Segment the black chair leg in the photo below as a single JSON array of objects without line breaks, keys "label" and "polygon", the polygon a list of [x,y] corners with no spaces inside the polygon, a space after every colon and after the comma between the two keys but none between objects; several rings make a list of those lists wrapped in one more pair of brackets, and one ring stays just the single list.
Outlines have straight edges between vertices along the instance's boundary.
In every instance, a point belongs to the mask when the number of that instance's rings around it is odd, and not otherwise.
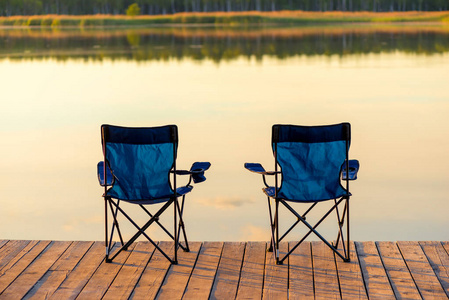
[{"label": "black chair leg", "polygon": [[[178,237],[178,241],[180,239],[181,230],[184,237],[185,245],[185,247],[181,246],[183,245],[179,245],[183,250],[185,252],[190,252],[184,223],[182,216],[183,212],[183,209],[179,207],[179,203],[178,202],[177,207],[179,215]],[[185,196],[183,196],[182,204],[181,206],[183,207]]]},{"label": "black chair leg", "polygon": [[282,261],[279,260],[279,254],[280,256],[279,249],[279,201],[277,198],[275,201],[275,231],[276,235],[275,240],[276,244],[275,248],[275,252],[276,264],[279,265],[283,264]]},{"label": "black chair leg", "polygon": [[275,228],[273,220],[271,206],[270,199],[271,198],[267,197],[268,202],[269,214],[270,228],[271,236],[270,245],[268,249],[267,248],[267,252],[273,252],[273,246],[275,246],[276,242],[275,244],[274,236]]}]

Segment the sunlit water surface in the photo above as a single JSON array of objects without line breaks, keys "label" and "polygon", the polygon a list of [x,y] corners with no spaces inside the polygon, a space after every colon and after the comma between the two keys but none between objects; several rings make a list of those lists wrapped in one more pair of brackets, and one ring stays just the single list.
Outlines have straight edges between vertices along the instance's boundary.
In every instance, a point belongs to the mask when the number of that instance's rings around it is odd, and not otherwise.
[{"label": "sunlit water surface", "polygon": [[[210,161],[213,165],[207,173],[207,182],[195,186],[186,203],[185,220],[190,240],[269,240],[267,200],[262,191],[262,178],[243,169],[244,162],[261,162],[268,170],[274,167],[270,143],[272,125],[276,123],[311,125],[350,122],[352,126],[351,158],[359,159],[361,166],[358,180],[351,183],[351,238],[355,240],[447,240],[449,236],[449,88],[449,56],[447,52],[429,55],[409,54],[399,51],[384,53],[338,55],[295,55],[281,59],[265,55],[259,59],[240,57],[218,63],[210,59],[194,60],[190,58],[160,61],[110,60],[99,61],[70,59],[64,62],[51,58],[40,60],[0,60],[1,103],[0,118],[1,145],[0,168],[1,207],[0,212],[0,239],[102,240],[104,234],[102,189],[96,180],[96,163],[101,160],[100,125],[104,123],[127,126],[154,126],[177,123],[179,129],[178,168],[189,168],[193,161]],[[336,222],[334,217],[321,228],[333,238]],[[156,239],[166,239],[161,232],[155,229],[151,232]],[[143,223],[143,215],[137,214],[137,220]],[[298,238],[298,231],[290,239]]]}]

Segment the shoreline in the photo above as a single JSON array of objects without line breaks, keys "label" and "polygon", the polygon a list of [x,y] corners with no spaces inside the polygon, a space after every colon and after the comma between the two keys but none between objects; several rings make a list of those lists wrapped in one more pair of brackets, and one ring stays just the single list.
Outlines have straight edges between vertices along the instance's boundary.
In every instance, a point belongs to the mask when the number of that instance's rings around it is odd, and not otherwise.
[{"label": "shoreline", "polygon": [[196,12],[161,15],[143,15],[132,17],[124,15],[44,15],[0,17],[0,27],[75,27],[154,26],[187,26],[191,25],[236,26],[267,25],[273,24],[290,25],[344,24],[345,23],[396,24],[419,23],[435,23],[449,26],[449,11],[427,12],[410,11],[406,12],[343,12],[337,11],[327,12],[281,11],[269,12],[250,11],[246,12]]}]

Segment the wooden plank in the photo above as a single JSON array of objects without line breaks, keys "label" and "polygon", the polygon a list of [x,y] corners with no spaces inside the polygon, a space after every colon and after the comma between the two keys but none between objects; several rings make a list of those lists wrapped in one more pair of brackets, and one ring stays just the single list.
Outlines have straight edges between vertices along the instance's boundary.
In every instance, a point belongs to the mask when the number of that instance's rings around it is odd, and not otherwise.
[{"label": "wooden plank", "polygon": [[[360,266],[356,252],[354,243],[352,241],[350,244],[350,262],[344,262],[341,258],[336,256],[337,267],[337,271],[340,284],[341,295],[343,299],[368,299],[366,291],[364,284],[361,270]],[[341,243],[339,250],[343,250]]]},{"label": "wooden plank", "polygon": [[[116,259],[113,264],[102,264],[104,257],[104,242],[74,242],[68,247],[71,242],[23,241],[4,241],[0,251],[0,298],[46,299],[102,298],[154,299],[159,291],[159,297],[172,299],[187,298],[234,299],[256,299],[267,298],[292,299],[313,297],[314,273],[316,288],[316,298],[340,298],[335,288],[335,277],[333,273],[337,271],[342,298],[366,299],[361,273],[370,299],[406,298],[411,299],[449,299],[449,242],[357,242],[351,253],[351,263],[344,263],[338,256],[335,260],[330,249],[321,242],[305,243],[296,249],[283,266],[275,265],[272,253],[265,254],[266,242],[232,243],[191,243],[192,253],[179,252],[179,265],[173,266],[156,250],[151,257],[152,247],[148,242],[137,243],[128,257],[121,262]],[[171,242],[161,242],[160,246],[171,255],[173,250]],[[287,253],[287,244],[281,243],[281,252]],[[215,245],[223,245],[220,259],[220,247]],[[263,287],[265,267],[265,285]]]},{"label": "wooden plank", "polygon": [[[137,244],[133,243],[129,247],[127,251],[122,251],[113,261],[109,263],[103,262],[98,268],[89,280],[82,290],[78,297],[81,299],[100,299],[102,298],[122,267],[125,262],[128,258],[136,245]],[[113,249],[112,252],[113,254],[116,249]]]},{"label": "wooden plank", "polygon": [[68,242],[54,241],[42,252],[40,254],[11,284],[4,291],[1,296],[6,299],[13,298],[23,298],[27,293],[33,286],[47,271],[55,262],[67,249],[72,242]]},{"label": "wooden plank", "polygon": [[419,293],[411,275],[395,242],[377,242],[376,244],[382,261],[388,277],[390,281],[394,293],[397,299],[422,299]]},{"label": "wooden plank", "polygon": [[[15,262],[21,258],[22,257],[17,255],[22,252],[22,255],[26,254],[37,242],[38,241],[33,241],[31,245],[27,250],[23,251],[25,247],[29,244],[30,244],[30,241],[20,240],[12,240],[14,241],[10,241],[0,249],[0,276],[2,273],[2,271],[5,266],[9,265],[10,267],[12,266],[11,262]],[[17,260],[13,260],[16,256]]]},{"label": "wooden plank", "polygon": [[434,242],[419,242],[432,268],[444,290],[449,299],[449,254],[445,250],[442,244],[439,242],[434,241]]},{"label": "wooden plank", "polygon": [[31,242],[6,265],[0,272],[0,297],[3,297],[2,294],[5,289],[28,267],[34,260],[50,243],[50,241],[42,241],[38,242],[36,241]]},{"label": "wooden plank", "polygon": [[158,299],[181,299],[184,293],[184,291],[187,285],[196,262],[201,246],[200,242],[189,242],[190,252],[178,251],[178,265],[172,265],[168,272],[162,285],[157,296]]},{"label": "wooden plank", "polygon": [[223,242],[204,242],[201,248],[198,258],[182,299],[208,299],[211,291],[223,248]]},{"label": "wooden plank", "polygon": [[[311,251],[311,247],[310,242],[302,242],[289,257],[289,299],[314,299],[314,285],[313,272]],[[292,249],[298,242],[289,242],[289,249]]]},{"label": "wooden plank", "polygon": [[446,251],[449,255],[449,241],[444,241],[440,243],[443,245],[443,249],[444,247]]},{"label": "wooden plank", "polygon": [[[448,255],[449,255],[449,241],[448,241],[441,242],[442,245]],[[446,262],[446,260],[444,260],[444,264],[447,271],[449,269],[449,265]]]},{"label": "wooden plank", "polygon": [[105,251],[105,247],[104,242],[95,242],[77,265],[75,268],[67,277],[49,299],[75,299],[79,294],[86,284],[92,275],[97,269],[101,263],[104,259]]},{"label": "wooden plank", "polygon": [[[0,268],[0,278],[8,270],[34,247],[40,241],[16,241],[21,243],[19,244],[15,244],[9,248],[4,248],[0,253],[4,254]],[[10,242],[16,242],[15,240]]]},{"label": "wooden plank", "polygon": [[211,292],[210,299],[233,299],[236,297],[240,276],[245,247],[245,242],[226,242],[224,245],[220,261],[215,278],[214,284]]},{"label": "wooden plank", "polygon": [[[170,268],[171,264],[160,252],[156,250],[150,260],[142,274],[140,279],[135,287],[133,292],[130,297],[130,299],[143,299],[141,300],[150,299],[154,299],[157,294],[169,268]],[[158,243],[158,245],[169,257],[173,257],[173,242],[165,241]]]},{"label": "wooden plank", "polygon": [[148,262],[153,254],[155,247],[149,242],[139,242],[135,247],[111,285],[105,295],[103,299],[128,299],[145,268]]},{"label": "wooden plank", "polygon": [[240,280],[237,292],[237,300],[248,299],[261,299],[262,297],[263,284],[266,254],[266,242],[247,242],[245,249],[245,253],[241,270]]},{"label": "wooden plank", "polygon": [[[449,254],[449,241],[443,241],[445,242],[441,242],[441,243],[447,254]],[[448,270],[449,269],[449,265],[445,263],[446,270]]]},{"label": "wooden plank", "polygon": [[369,299],[395,299],[394,293],[390,284],[386,273],[374,242],[355,242],[356,250],[362,271],[364,282],[368,295]]},{"label": "wooden plank", "polygon": [[5,244],[9,242],[9,240],[0,240],[0,251],[1,249]]},{"label": "wooden plank", "polygon": [[399,241],[398,245],[413,278],[423,298],[428,299],[448,299],[431,266],[418,242],[411,242]]},{"label": "wooden plank", "polygon": [[313,264],[313,268],[315,287],[315,299],[340,299],[340,293],[338,283],[337,273],[336,269],[336,265],[333,252],[324,242],[318,241],[311,242]]},{"label": "wooden plank", "polygon": [[24,299],[46,299],[53,294],[62,282],[66,279],[68,275],[75,267],[91,246],[92,246],[93,242],[73,242],[67,250],[50,268],[45,274],[33,287],[25,296]]},{"label": "wooden plank", "polygon": [[[288,260],[284,261],[284,265],[276,265],[275,259],[272,251],[266,254],[265,271],[263,293],[263,299],[288,299]],[[288,247],[288,243],[279,243],[280,260],[287,253]]]}]

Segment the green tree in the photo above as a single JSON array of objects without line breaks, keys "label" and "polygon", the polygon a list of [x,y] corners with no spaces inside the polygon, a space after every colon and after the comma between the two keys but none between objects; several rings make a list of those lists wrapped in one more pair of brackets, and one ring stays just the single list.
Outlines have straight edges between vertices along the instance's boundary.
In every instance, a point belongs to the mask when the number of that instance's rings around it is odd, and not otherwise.
[{"label": "green tree", "polygon": [[140,15],[141,10],[140,9],[139,5],[136,3],[132,3],[134,4],[129,5],[126,11],[126,15],[131,16],[135,16]]}]

